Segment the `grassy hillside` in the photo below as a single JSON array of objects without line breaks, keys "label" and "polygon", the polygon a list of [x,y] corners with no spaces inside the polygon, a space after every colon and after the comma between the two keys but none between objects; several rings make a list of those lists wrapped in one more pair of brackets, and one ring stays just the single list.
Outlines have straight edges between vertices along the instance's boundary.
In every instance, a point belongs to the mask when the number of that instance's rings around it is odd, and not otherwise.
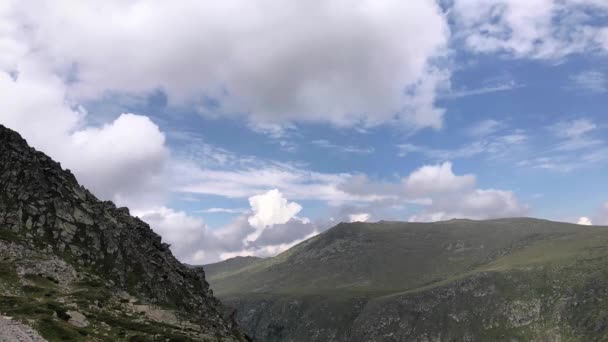
[{"label": "grassy hillside", "polygon": [[243,257],[239,256],[234,258],[228,259],[218,263],[210,264],[204,266],[204,271],[208,274],[212,274],[217,277],[223,277],[236,272],[257,262],[263,260],[262,258],[250,256]]},{"label": "grassy hillside", "polygon": [[[204,268],[211,284],[218,295],[252,292],[265,293],[315,293],[332,291],[386,294],[408,290],[447,280],[473,271],[491,267],[506,267],[512,263],[524,264],[534,262],[547,261],[578,252],[608,234],[605,229],[523,218],[485,221],[460,220],[432,223],[408,223],[392,222],[340,224],[322,234],[304,242],[274,258],[237,262],[233,259]],[[566,249],[539,256],[534,252],[552,252],[545,244],[565,243]],[[519,251],[529,253],[532,257],[509,261],[503,257]],[[490,266],[499,261],[504,264]]]},{"label": "grassy hillside", "polygon": [[604,227],[590,227],[525,218],[480,221],[460,220],[432,223],[411,223],[389,222],[341,224],[273,258],[241,262],[227,261],[208,268],[207,276],[215,293],[228,304],[237,308],[237,319],[251,335],[263,341],[402,341],[427,339],[440,341],[461,340],[504,340],[589,341],[608,338],[602,319],[608,321],[608,307],[596,299],[608,283],[608,229]]}]

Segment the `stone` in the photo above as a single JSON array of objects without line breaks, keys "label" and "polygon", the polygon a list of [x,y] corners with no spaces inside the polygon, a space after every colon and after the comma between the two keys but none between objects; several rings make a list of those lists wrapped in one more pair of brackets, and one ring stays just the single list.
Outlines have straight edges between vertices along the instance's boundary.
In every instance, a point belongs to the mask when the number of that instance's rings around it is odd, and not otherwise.
[{"label": "stone", "polygon": [[89,323],[84,315],[77,311],[73,311],[69,310],[71,311],[67,311],[67,315],[71,318],[68,319],[68,323],[74,326],[79,328],[83,328],[88,327]]}]

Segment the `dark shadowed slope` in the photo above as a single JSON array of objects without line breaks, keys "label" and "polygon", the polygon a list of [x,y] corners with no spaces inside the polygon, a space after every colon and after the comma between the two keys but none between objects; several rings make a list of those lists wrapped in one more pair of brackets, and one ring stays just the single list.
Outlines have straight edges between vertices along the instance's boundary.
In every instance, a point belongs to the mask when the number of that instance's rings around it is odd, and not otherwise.
[{"label": "dark shadowed slope", "polygon": [[129,215],[128,208],[116,208],[113,203],[100,201],[78,183],[73,175],[44,154],[33,149],[16,133],[0,125],[0,312],[33,323],[45,338],[52,340],[69,340],[92,339],[112,341],[134,339],[142,340],[175,338],[180,340],[239,341],[244,339],[233,325],[222,317],[220,303],[212,296],[202,270],[189,269],[176,260],[168,248],[146,223]]},{"label": "dark shadowed slope", "polygon": [[[607,338],[608,307],[597,297],[608,295],[608,228],[590,227],[525,218],[481,221],[457,220],[433,223],[410,223],[390,222],[341,224],[292,248],[279,256],[208,274],[214,291],[227,303],[237,308],[237,318],[251,335],[265,341],[361,341],[544,340],[548,341],[567,340],[586,341]],[[581,300],[588,307],[580,311]]]}]

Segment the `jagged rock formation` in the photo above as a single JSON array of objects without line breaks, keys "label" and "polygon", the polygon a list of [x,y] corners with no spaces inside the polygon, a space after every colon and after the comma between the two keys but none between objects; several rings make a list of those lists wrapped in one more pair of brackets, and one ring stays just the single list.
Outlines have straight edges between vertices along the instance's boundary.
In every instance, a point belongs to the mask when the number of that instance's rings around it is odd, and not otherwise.
[{"label": "jagged rock formation", "polygon": [[524,218],[482,221],[459,220],[431,223],[413,223],[391,222],[340,224],[324,233],[310,239],[273,258],[235,262],[230,260],[206,267],[208,279],[219,297],[226,305],[236,308],[236,319],[249,335],[260,341],[343,342],[465,341],[540,341],[547,342],[570,341],[608,341],[608,227],[592,227]]},{"label": "jagged rock formation", "polygon": [[[111,202],[102,202],[79,184],[73,174],[45,155],[32,148],[15,132],[0,125],[0,291],[0,311],[33,321],[34,326],[50,339],[57,338],[56,334],[70,336],[72,327],[77,333],[73,337],[114,340],[134,338],[149,339],[177,338],[216,341],[240,341],[245,339],[235,326],[221,315],[221,304],[213,296],[205,279],[203,270],[186,267],[174,258],[169,249],[144,221],[130,215],[128,208],[118,208]],[[22,305],[33,306],[31,311],[21,309]]]}]

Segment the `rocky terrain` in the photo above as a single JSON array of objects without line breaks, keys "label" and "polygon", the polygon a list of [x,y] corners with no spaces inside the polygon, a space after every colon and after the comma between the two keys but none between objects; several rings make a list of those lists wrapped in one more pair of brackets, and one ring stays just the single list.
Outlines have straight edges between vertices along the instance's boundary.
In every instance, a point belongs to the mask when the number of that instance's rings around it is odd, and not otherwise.
[{"label": "rocky terrain", "polygon": [[411,223],[389,222],[341,224],[273,258],[253,260],[230,260],[206,267],[208,278],[217,295],[229,306],[236,309],[236,319],[246,332],[258,341],[360,341],[603,341],[608,340],[608,228],[585,226],[522,218],[481,221],[459,220],[431,223]]},{"label": "rocky terrain", "polygon": [[[117,208],[113,203],[101,201],[80,185],[69,170],[63,170],[59,164],[32,148],[16,133],[0,125],[0,314],[11,317],[12,321],[28,324],[47,340],[136,341],[245,341],[244,337],[231,320],[224,317],[221,303],[214,298],[202,270],[187,267],[174,258],[166,243],[141,220],[130,215],[128,208]],[[0,328],[1,334],[6,334],[6,328]],[[0,327],[7,327],[6,319]]]}]

